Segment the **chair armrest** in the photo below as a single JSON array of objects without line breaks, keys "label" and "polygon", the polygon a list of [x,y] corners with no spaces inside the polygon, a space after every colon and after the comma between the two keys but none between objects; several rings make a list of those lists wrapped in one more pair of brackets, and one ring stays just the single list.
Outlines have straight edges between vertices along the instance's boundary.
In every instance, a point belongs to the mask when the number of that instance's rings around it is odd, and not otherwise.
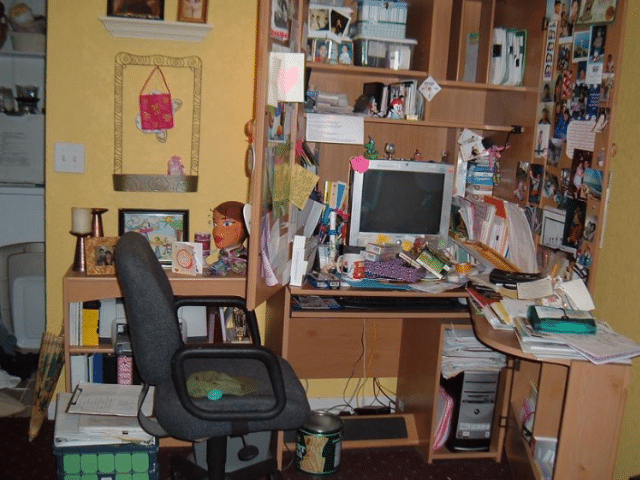
[{"label": "chair armrest", "polygon": [[[189,413],[196,417],[211,421],[248,420],[267,420],[273,418],[282,412],[285,406],[285,387],[281,367],[277,356],[269,350],[261,346],[252,346],[232,344],[219,344],[217,345],[201,345],[181,347],[174,355],[172,362],[172,370],[173,380],[180,402]],[[267,370],[275,398],[275,405],[267,410],[241,412],[235,411],[213,411],[200,408],[190,398],[187,391],[185,374],[183,368],[185,361],[193,358],[253,359],[262,362]]]},{"label": "chair armrest", "polygon": [[234,307],[242,309],[245,312],[247,325],[253,345],[261,345],[261,340],[255,311],[247,309],[246,304],[244,299],[239,297],[175,297],[175,305],[176,311],[183,306],[197,306],[220,307]]}]

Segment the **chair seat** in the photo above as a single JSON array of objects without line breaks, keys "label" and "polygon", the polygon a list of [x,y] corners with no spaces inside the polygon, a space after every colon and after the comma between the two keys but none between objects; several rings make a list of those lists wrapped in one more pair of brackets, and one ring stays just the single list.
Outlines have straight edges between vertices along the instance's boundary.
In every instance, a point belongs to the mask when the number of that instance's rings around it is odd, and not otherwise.
[{"label": "chair seat", "polygon": [[[291,366],[284,360],[279,358],[285,387],[286,401],[284,410],[273,419],[260,421],[250,420],[243,422],[195,420],[193,416],[185,410],[180,402],[172,381],[156,385],[154,403],[154,412],[158,421],[171,436],[191,441],[214,436],[224,436],[244,434],[249,432],[273,430],[290,430],[299,427],[308,417],[308,404],[305,393]],[[185,366],[186,374],[215,370],[221,371],[233,377],[249,377],[256,381],[260,388],[254,393],[242,396],[224,395],[218,400],[211,400],[204,398],[193,400],[195,404],[204,409],[214,411],[222,410],[235,412],[263,410],[267,410],[276,404],[266,370],[260,362],[249,360],[245,362],[232,362],[216,360],[213,368],[211,359],[191,359]]]}]

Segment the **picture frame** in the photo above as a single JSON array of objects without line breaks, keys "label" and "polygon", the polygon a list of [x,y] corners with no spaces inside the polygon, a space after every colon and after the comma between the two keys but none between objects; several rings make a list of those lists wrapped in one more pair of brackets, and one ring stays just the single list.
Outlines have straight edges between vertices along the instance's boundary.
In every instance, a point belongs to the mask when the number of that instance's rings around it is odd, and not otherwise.
[{"label": "picture frame", "polygon": [[160,210],[138,209],[119,209],[118,221],[119,235],[132,231],[138,232],[145,235],[162,266],[170,267],[172,259],[172,243],[177,242],[188,241],[189,235],[189,210]]},{"label": "picture frame", "polygon": [[164,20],[164,0],[107,0],[107,15],[117,17],[139,18],[157,20]]},{"label": "picture frame", "polygon": [[202,23],[207,23],[208,0],[179,0],[178,4],[177,21],[181,22]]},{"label": "picture frame", "polygon": [[119,237],[88,237],[85,241],[85,248],[86,270],[87,275],[115,275],[115,264],[114,253]]}]

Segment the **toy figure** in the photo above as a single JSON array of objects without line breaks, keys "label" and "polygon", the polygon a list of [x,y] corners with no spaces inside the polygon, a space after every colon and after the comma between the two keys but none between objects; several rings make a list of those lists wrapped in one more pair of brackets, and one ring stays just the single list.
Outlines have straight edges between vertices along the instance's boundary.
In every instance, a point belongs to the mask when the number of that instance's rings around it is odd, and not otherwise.
[{"label": "toy figure", "polygon": [[404,106],[402,98],[396,98],[391,101],[391,108],[388,114],[388,118],[397,119],[404,119]]},{"label": "toy figure", "polygon": [[364,145],[365,149],[364,156],[366,159],[375,160],[379,158],[377,149],[376,148],[374,139],[370,136],[369,137],[369,141]]},{"label": "toy figure", "polygon": [[217,206],[212,212],[213,228],[212,235],[216,246],[219,250],[218,260],[212,264],[209,261],[211,257],[207,258],[207,262],[210,266],[207,272],[210,275],[225,275],[230,271],[237,273],[245,273],[247,266],[247,252],[246,248],[243,244],[248,236],[248,232],[243,217],[243,210],[244,204],[236,201],[227,201]]}]

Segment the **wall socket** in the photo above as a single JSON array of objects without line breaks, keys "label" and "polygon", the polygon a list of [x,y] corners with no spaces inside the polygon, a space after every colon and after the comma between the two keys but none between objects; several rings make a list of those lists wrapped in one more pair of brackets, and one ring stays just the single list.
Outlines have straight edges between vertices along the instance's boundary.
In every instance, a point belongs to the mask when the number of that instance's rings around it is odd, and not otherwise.
[{"label": "wall socket", "polygon": [[56,142],[54,154],[54,171],[61,173],[84,173],[85,166],[84,157],[84,144],[62,143]]}]

